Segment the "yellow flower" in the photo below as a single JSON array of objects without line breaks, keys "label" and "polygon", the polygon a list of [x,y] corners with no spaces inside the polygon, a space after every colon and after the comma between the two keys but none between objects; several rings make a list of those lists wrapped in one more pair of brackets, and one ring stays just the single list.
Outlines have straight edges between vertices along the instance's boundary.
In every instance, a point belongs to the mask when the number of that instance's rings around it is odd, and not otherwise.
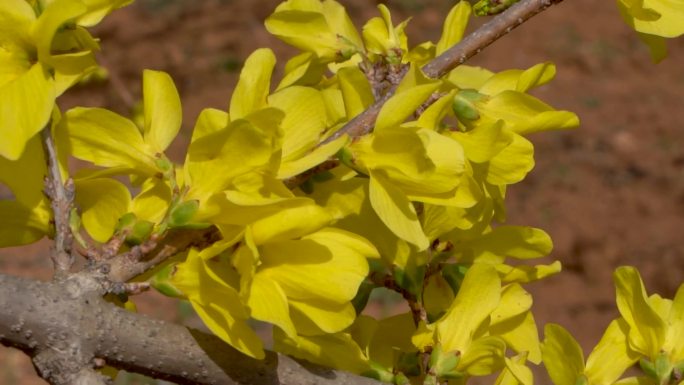
[{"label": "yellow flower", "polygon": [[14,161],[22,154],[27,142],[48,123],[56,98],[87,73],[97,68],[93,52],[99,49],[99,45],[83,27],[92,25],[113,9],[122,6],[131,1],[75,0],[57,0],[36,4],[35,8],[26,0],[8,0],[0,2],[0,135],[3,139],[0,143],[0,155]]}]

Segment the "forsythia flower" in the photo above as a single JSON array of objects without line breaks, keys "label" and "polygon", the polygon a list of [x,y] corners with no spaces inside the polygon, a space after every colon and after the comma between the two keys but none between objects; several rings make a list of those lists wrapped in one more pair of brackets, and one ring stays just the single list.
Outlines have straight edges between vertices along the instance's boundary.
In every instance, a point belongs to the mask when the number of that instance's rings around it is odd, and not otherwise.
[{"label": "forsythia flower", "polygon": [[3,139],[0,143],[0,155],[14,161],[22,154],[27,142],[48,123],[56,98],[88,72],[97,68],[93,52],[99,49],[99,45],[82,26],[92,26],[107,13],[131,1],[117,0],[57,0],[42,2],[33,6],[25,0],[3,0],[0,4],[0,135]]},{"label": "forsythia flower", "polygon": [[158,175],[167,175],[172,172],[173,166],[164,155],[164,151],[175,137],[181,127],[182,115],[179,95],[172,80],[168,74],[158,71],[145,70],[143,74],[143,88],[144,122],[142,130],[132,121],[106,109],[77,107],[66,112],[58,128],[58,138],[60,147],[77,158],[91,162],[95,165],[108,168],[95,175],[128,174],[135,174],[147,177]]},{"label": "forsythia flower", "polygon": [[641,40],[649,46],[653,60],[657,62],[665,58],[667,54],[667,49],[665,43],[665,38],[672,38],[680,36],[684,33],[684,4],[679,0],[617,0],[618,6],[623,18],[628,25],[638,32]]}]

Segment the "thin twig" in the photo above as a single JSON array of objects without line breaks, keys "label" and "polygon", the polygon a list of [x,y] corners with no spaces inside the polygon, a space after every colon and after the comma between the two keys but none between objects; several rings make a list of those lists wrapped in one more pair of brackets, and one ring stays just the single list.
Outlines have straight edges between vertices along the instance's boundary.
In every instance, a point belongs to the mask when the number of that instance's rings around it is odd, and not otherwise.
[{"label": "thin twig", "polygon": [[[421,68],[427,77],[439,78],[477,54],[492,43],[510,32],[532,17],[553,5],[561,2],[564,0],[522,0],[488,22],[433,60]],[[355,137],[370,132],[382,107],[396,91],[396,86],[388,90],[384,96],[365,111],[354,118],[334,134],[324,140],[321,144],[330,142],[345,134]]]},{"label": "thin twig", "polygon": [[45,181],[45,192],[51,202],[51,206],[53,213],[55,232],[54,242],[51,256],[55,270],[54,278],[58,280],[67,276],[74,262],[74,258],[72,252],[73,236],[69,224],[70,213],[73,206],[75,190],[73,181],[70,177],[64,184],[61,175],[55,146],[51,131],[51,122],[48,122],[47,126],[41,131],[41,135],[44,147],[46,157],[48,174]]},{"label": "thin twig", "polygon": [[371,273],[368,278],[378,286],[383,287],[396,292],[401,295],[407,302],[409,306],[413,319],[415,325],[418,326],[421,320],[427,324],[427,312],[415,295],[399,285],[392,274],[385,274]]},{"label": "thin twig", "polygon": [[144,250],[140,250],[141,254],[137,252],[132,252],[121,254],[108,261],[102,261],[109,266],[107,275],[110,281],[115,283],[120,282],[125,282],[153,268],[172,256],[184,251],[191,247],[205,247],[217,241],[220,237],[220,233],[215,227],[204,230],[184,230],[170,233],[165,237],[166,241],[154,246],[152,251],[147,244]]}]

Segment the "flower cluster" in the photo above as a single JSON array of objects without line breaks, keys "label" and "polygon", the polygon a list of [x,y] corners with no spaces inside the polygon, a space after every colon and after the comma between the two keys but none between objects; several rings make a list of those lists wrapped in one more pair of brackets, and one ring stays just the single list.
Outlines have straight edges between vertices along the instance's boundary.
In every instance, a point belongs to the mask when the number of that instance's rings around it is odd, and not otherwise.
[{"label": "flower cluster", "polygon": [[[275,350],[307,360],[400,384],[460,384],[472,377],[499,373],[497,384],[533,384],[528,363],[544,363],[556,385],[611,384],[639,359],[647,376],[619,382],[666,385],[680,379],[684,363],[684,285],[673,301],[647,295],[635,269],[621,268],[615,274],[620,318],[612,323],[585,365],[580,347],[562,327],[548,324],[542,344],[531,309],[532,298],[522,285],[559,273],[561,263],[537,264],[529,261],[549,255],[553,242],[542,229],[507,225],[504,201],[508,186],[522,181],[534,166],[534,149],[528,134],[578,127],[579,119],[571,112],[557,110],[528,93],[554,79],[556,68],[551,62],[497,73],[463,64],[439,79],[427,77],[421,67],[460,41],[474,11],[469,2],[459,1],[447,15],[440,40],[410,46],[405,31],[408,20],[396,25],[386,6],[358,32],[342,5],[333,0],[287,0],[265,21],[268,31],[301,51],[285,64],[282,79],[272,82],[277,58],[270,49],[258,49],[247,59],[227,109],[206,109],[198,116],[183,164],[175,164],[164,153],[181,129],[181,101],[172,78],[164,72],[146,70],[143,74],[143,109],[141,119],[131,119],[102,108],[79,107],[60,113],[54,99],[96,67],[97,41],[85,30],[128,0],[3,0],[0,9],[0,176],[17,198],[0,201],[0,247],[29,243],[51,233],[50,210],[41,188],[46,163],[37,132],[50,129],[55,137],[62,174],[69,175],[68,160],[73,157],[91,165],[73,174],[77,212],[71,214],[75,233],[82,225],[90,242],[105,243],[118,238],[130,249],[149,240],[188,230],[213,228],[221,238],[205,247],[187,249],[144,278],[163,293],[188,300],[209,329],[244,354],[263,359],[265,348],[249,322],[254,319],[273,325]],[[656,0],[646,9],[643,1],[620,1],[625,16],[644,37],[681,35],[683,7]],[[381,286],[399,292],[408,303],[408,312],[378,320],[364,313],[370,292]],[[383,103],[372,126],[351,131],[354,120],[376,103]],[[476,14],[497,13],[490,2],[480,1]]]}]

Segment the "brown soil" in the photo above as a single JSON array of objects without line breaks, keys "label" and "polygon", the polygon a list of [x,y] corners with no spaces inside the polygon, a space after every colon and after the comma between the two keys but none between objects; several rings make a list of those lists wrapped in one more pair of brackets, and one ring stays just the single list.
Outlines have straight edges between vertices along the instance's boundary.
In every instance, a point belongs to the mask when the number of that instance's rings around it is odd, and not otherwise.
[{"label": "brown soil", "polygon": [[[537,167],[522,184],[509,189],[509,223],[540,227],[549,232],[556,244],[552,257],[563,262],[564,273],[529,287],[535,298],[535,313],[538,323],[557,322],[570,329],[588,353],[610,320],[617,316],[611,273],[619,265],[634,265],[640,269],[648,290],[670,297],[684,280],[684,75],[684,38],[670,42],[671,57],[654,66],[634,33],[621,22],[614,1],[569,0],[541,14],[470,61],[490,69],[525,68],[546,60],[558,64],[558,79],[536,91],[536,95],[555,107],[575,111],[583,121],[580,130],[546,133],[532,137],[537,149]],[[140,78],[143,68],[163,69],[173,75],[184,103],[184,129],[172,149],[182,155],[197,113],[205,107],[226,108],[242,61],[257,47],[272,46],[283,64],[292,51],[266,33],[262,21],[278,3],[274,0],[233,1],[229,0],[140,0],[135,4],[110,16],[95,32],[102,40],[102,60],[112,73],[112,81],[73,90],[60,101],[63,109],[76,105],[103,106],[126,113],[128,103],[140,96]],[[397,0],[388,2],[396,21],[413,15],[409,30],[413,43],[439,38],[441,20],[453,2],[445,0]],[[45,256],[46,241],[28,247],[0,250],[1,272],[48,279],[51,265]],[[0,347],[0,384],[41,384],[23,353]],[[376,14],[374,3],[366,0],[342,0],[357,23]],[[143,303],[142,310],[170,320],[178,317],[155,298],[155,306]],[[537,383],[550,384],[542,376]]]}]

